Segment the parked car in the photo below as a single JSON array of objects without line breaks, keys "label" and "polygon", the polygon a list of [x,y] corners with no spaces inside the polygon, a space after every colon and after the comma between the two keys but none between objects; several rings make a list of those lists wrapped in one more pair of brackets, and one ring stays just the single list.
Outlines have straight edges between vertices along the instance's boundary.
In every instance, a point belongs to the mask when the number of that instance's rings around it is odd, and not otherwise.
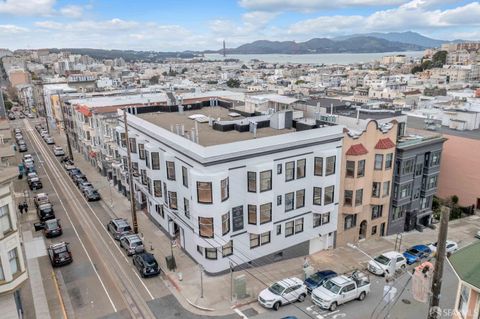
[{"label": "parked car", "polygon": [[74,166],[74,162],[70,160],[68,160],[63,162],[63,165],[67,172],[70,172],[71,170],[78,169]]},{"label": "parked car", "polygon": [[55,156],[64,156],[65,154],[65,153],[62,147],[55,145],[53,148],[53,152]]},{"label": "parked car", "polygon": [[19,128],[15,128],[14,131],[15,134],[20,133],[22,133],[22,130]]},{"label": "parked car", "polygon": [[475,235],[475,238],[480,239],[480,230],[478,230]]},{"label": "parked car", "polygon": [[331,270],[326,270],[322,271],[319,271],[313,274],[307,278],[304,282],[304,283],[307,288],[307,292],[311,295],[312,290],[322,285],[325,281],[329,279],[337,276],[337,273]]},{"label": "parked car", "polygon": [[134,265],[137,269],[142,277],[146,277],[155,276],[159,274],[160,274],[160,268],[153,254],[146,252],[144,252],[133,256],[133,263]]},{"label": "parked car", "polygon": [[20,114],[19,117],[20,119],[24,119],[25,118],[24,114]]},{"label": "parked car", "polygon": [[55,143],[53,138],[49,136],[45,137],[45,142],[49,145],[51,145]]},{"label": "parked car", "polygon": [[[395,271],[406,268],[406,260],[404,256],[400,253],[395,251],[391,251],[382,254],[369,261],[368,266],[368,270],[372,273],[378,275],[384,275],[389,273],[392,266]],[[394,265],[391,264],[394,263]]]},{"label": "parked car", "polygon": [[132,234],[132,229],[126,220],[122,218],[117,218],[110,220],[110,221],[107,225],[107,229],[112,235],[115,240],[119,240],[122,236],[130,234]]},{"label": "parked car", "polygon": [[53,207],[51,203],[46,203],[39,205],[37,208],[37,214],[39,218],[39,220],[43,222],[44,221],[55,218],[55,213],[54,215]]},{"label": "parked car", "polygon": [[25,144],[19,144],[18,148],[19,150],[19,152],[24,152],[28,151],[27,145]]},{"label": "parked car", "polygon": [[73,178],[74,175],[82,174],[82,173],[79,168],[74,167],[73,169],[68,170],[68,173],[71,178]]},{"label": "parked car", "polygon": [[46,193],[39,193],[34,196],[34,203],[36,207],[37,207],[42,204],[46,203],[50,203],[48,196]]},{"label": "parked car", "polygon": [[45,135],[49,135],[48,131],[44,129],[40,131],[40,134],[43,139]]},{"label": "parked car", "polygon": [[138,235],[136,234],[131,234],[123,236],[120,239],[120,247],[122,247],[126,251],[128,256],[132,256],[132,255],[144,252],[144,246],[142,241]]},{"label": "parked car", "polygon": [[79,183],[78,186],[79,189],[83,194],[86,189],[94,189],[94,187],[90,182],[86,181]]},{"label": "parked car", "polygon": [[17,141],[19,140],[23,140],[23,135],[21,133],[17,133],[16,132],[15,137]]},{"label": "parked car", "polygon": [[407,264],[409,265],[419,261],[422,259],[427,258],[429,257],[432,251],[431,250],[428,246],[424,245],[415,245],[406,250],[403,254],[403,255],[406,259]]},{"label": "parked car", "polygon": [[28,183],[30,190],[36,190],[44,188],[42,183],[38,177],[34,177],[30,179],[29,178]]},{"label": "parked car", "polygon": [[27,170],[31,170],[34,169],[35,165],[33,161],[34,160],[28,159],[27,158],[24,162],[24,165]]},{"label": "parked car", "polygon": [[41,124],[37,124],[36,126],[35,124],[35,130],[36,128],[37,132],[39,132],[44,129],[42,125]]},{"label": "parked car", "polygon": [[356,271],[350,276],[341,275],[328,280],[321,286],[312,291],[312,302],[321,308],[335,311],[338,305],[357,299],[363,301],[370,291],[370,281],[368,277],[365,273]]},{"label": "parked car", "polygon": [[101,199],[101,194],[100,196],[99,192],[95,189],[88,188],[83,191],[83,193],[87,201],[97,201]]},{"label": "parked car", "polygon": [[296,301],[303,302],[307,295],[307,289],[301,280],[295,277],[291,277],[280,281],[273,284],[269,287],[265,289],[260,292],[257,299],[261,305],[267,308],[271,308],[275,310],[278,310],[280,306]]},{"label": "parked car", "polygon": [[87,182],[88,180],[86,176],[82,173],[78,174],[76,174],[72,176],[72,179],[74,183],[78,186],[79,184],[83,182]]},{"label": "parked car", "polygon": [[27,175],[27,183],[30,179],[34,178],[38,178],[38,176],[36,172],[29,172]]},{"label": "parked car", "polygon": [[60,220],[55,218],[56,219],[51,219],[47,220],[44,222],[35,223],[34,226],[36,231],[43,230],[43,233],[46,238],[50,238],[57,237],[63,234],[62,228],[60,222]]},{"label": "parked car", "polygon": [[33,155],[29,154],[24,154],[22,160],[25,164],[25,161],[31,160],[33,163],[34,161]]},{"label": "parked car", "polygon": [[70,250],[69,243],[63,242],[59,242],[61,243],[57,243],[49,245],[47,249],[49,258],[51,263],[53,267],[60,266],[68,264],[69,264],[74,261],[73,260],[72,254]]},{"label": "parked car", "polygon": [[34,117],[32,113],[29,113],[28,112],[27,117],[31,119],[34,118]]},{"label": "parked car", "polygon": [[[446,252],[447,254],[451,254],[458,250],[459,249],[458,245],[455,241],[447,240],[446,243]],[[428,245],[428,246],[432,253],[436,254],[437,248],[437,242],[436,242]]]}]

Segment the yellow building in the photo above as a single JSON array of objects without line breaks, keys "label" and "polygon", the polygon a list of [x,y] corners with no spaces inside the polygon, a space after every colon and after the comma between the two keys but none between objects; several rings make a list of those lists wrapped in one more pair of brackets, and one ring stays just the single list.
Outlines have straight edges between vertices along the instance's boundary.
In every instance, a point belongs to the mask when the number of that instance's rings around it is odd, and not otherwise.
[{"label": "yellow building", "polygon": [[384,236],[386,232],[389,213],[396,142],[397,128],[397,122],[393,121],[386,125],[379,127],[376,121],[372,120],[367,125],[363,132],[357,133],[345,129],[344,133],[339,200],[339,211],[337,235],[337,246],[343,246],[349,243],[354,243],[366,238]]}]

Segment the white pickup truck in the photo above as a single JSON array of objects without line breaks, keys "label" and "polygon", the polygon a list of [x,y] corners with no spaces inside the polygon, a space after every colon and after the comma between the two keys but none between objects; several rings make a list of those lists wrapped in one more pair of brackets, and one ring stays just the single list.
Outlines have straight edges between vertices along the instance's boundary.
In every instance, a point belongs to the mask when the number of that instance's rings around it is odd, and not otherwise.
[{"label": "white pickup truck", "polygon": [[368,275],[362,272],[356,271],[349,276],[343,275],[332,278],[327,281],[321,286],[312,291],[312,302],[322,308],[334,311],[338,305],[348,302],[355,299],[362,301],[370,291],[370,281]]}]

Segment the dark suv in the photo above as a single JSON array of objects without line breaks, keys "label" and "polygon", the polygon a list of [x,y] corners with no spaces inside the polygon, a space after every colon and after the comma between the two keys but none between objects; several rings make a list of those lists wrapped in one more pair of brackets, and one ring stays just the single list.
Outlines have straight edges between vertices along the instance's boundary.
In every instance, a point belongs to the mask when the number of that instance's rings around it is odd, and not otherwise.
[{"label": "dark suv", "polygon": [[59,242],[61,243],[57,243],[49,245],[47,249],[48,255],[51,263],[53,267],[65,265],[69,264],[74,261],[69,247],[69,243],[63,242]]},{"label": "dark suv", "polygon": [[59,219],[50,219],[44,222],[36,223],[34,225],[36,231],[43,230],[43,232],[46,238],[58,237],[59,236],[63,233],[61,225]]},{"label": "dark suv", "polygon": [[55,213],[54,215],[53,207],[51,203],[44,203],[46,204],[42,204],[37,207],[37,214],[39,218],[42,222],[47,220],[55,218]]},{"label": "dark suv", "polygon": [[147,252],[144,252],[133,256],[133,263],[138,270],[141,276],[144,277],[155,276],[159,274],[160,273],[160,269],[156,260],[153,255]]}]

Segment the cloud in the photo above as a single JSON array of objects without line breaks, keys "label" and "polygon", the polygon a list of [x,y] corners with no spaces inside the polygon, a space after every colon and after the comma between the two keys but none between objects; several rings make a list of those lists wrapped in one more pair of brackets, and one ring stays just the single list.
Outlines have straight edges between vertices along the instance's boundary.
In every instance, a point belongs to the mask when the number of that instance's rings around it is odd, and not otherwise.
[{"label": "cloud", "polygon": [[35,22],[36,26],[46,29],[59,30],[63,30],[73,32],[100,31],[104,30],[123,31],[135,28],[135,27],[139,26],[139,23],[134,21],[128,21],[117,18],[113,18],[115,19],[101,21],[85,20],[67,23],[60,23],[53,21],[43,21]]},{"label": "cloud", "polygon": [[83,12],[84,8],[82,6],[74,5],[69,5],[60,9],[60,12],[63,16],[73,18],[79,18],[83,16]]},{"label": "cloud", "polygon": [[50,15],[53,11],[53,7],[56,1],[54,0],[0,0],[0,14],[3,14],[19,16],[43,16]]},{"label": "cloud", "polygon": [[19,33],[28,32],[29,30],[29,29],[22,27],[21,27],[14,25],[8,24],[6,25],[0,25],[0,34],[3,33]]},{"label": "cloud", "polygon": [[369,6],[367,7],[383,6],[387,5],[392,6],[404,3],[407,1],[405,0],[391,0],[387,3],[386,1],[372,0],[334,0],[336,1],[328,0],[239,0],[239,5],[250,10],[271,11],[297,11],[301,12],[335,8],[354,7]]}]

